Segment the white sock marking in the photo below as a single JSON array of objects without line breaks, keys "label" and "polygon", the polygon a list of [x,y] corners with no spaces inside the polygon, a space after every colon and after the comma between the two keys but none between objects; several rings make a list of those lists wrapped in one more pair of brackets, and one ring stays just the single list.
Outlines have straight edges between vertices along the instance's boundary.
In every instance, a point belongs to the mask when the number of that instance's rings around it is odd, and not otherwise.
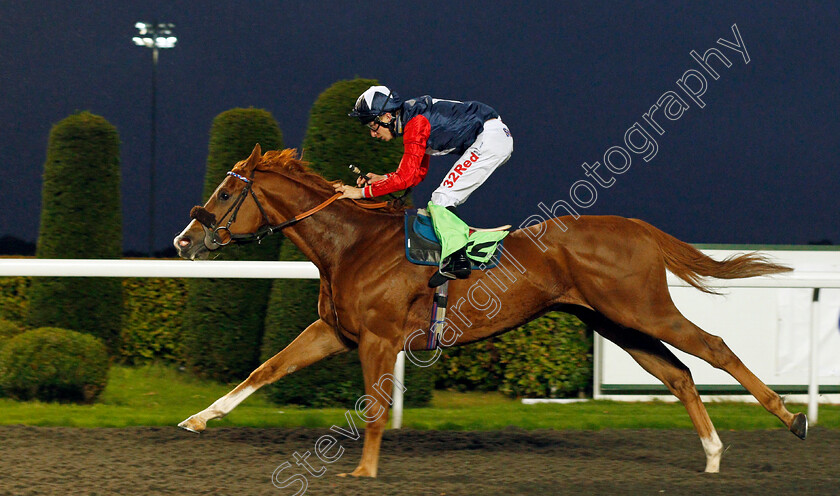
[{"label": "white sock marking", "polygon": [[715,473],[719,472],[720,463],[723,451],[723,446],[716,431],[712,431],[710,438],[701,438],[701,442],[707,457],[707,462],[705,472]]}]

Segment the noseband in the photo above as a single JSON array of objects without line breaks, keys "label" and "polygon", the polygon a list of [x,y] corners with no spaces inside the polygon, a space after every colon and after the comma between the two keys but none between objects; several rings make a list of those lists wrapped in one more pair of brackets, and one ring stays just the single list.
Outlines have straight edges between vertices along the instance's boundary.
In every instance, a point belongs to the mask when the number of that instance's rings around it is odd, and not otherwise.
[{"label": "noseband", "polygon": [[[196,206],[190,211],[190,216],[212,232],[212,242],[220,246],[225,246],[234,241],[238,242],[259,241],[266,236],[271,234],[277,226],[271,226],[266,213],[258,198],[252,188],[254,179],[245,177],[230,170],[227,175],[237,178],[245,183],[244,187],[220,220],[216,220],[215,214],[208,212],[204,207]],[[254,233],[242,234],[234,234],[230,231],[230,227],[235,221],[240,208],[249,194],[254,200],[267,226]],[[229,216],[229,221],[223,226],[219,225]],[[223,240],[222,233],[227,232],[227,241]]]},{"label": "noseband", "polygon": [[[253,190],[253,172],[251,178],[247,178],[230,170],[227,175],[243,181],[245,185],[233,203],[224,214],[221,219],[217,221],[215,215],[201,206],[194,206],[190,213],[190,217],[212,232],[212,242],[220,246],[226,246],[232,242],[243,243],[255,241],[259,242],[264,238],[304,219],[321,210],[341,197],[343,193],[337,193],[320,204],[313,208],[279,224],[271,225],[265,210]],[[260,212],[264,222],[263,226],[253,233],[235,234],[230,231],[230,227],[235,221],[239,209],[250,193]],[[367,209],[375,209],[387,206],[388,202],[374,203],[363,203],[353,200],[358,205]],[[220,232],[227,232],[228,241],[224,241],[221,236]],[[227,216],[231,216],[224,226],[219,226]]]}]

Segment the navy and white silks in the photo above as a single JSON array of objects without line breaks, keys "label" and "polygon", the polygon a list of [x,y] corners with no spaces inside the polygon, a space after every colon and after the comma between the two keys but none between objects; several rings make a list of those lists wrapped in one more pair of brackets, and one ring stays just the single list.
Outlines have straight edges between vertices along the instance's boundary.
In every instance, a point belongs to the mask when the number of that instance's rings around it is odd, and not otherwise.
[{"label": "navy and white silks", "polygon": [[471,193],[481,185],[495,169],[508,161],[513,150],[513,140],[509,131],[493,108],[480,102],[471,101],[465,102],[435,99],[428,95],[406,100],[397,114],[395,128],[397,136],[403,135],[404,153],[396,172],[387,175],[385,179],[364,188],[364,197],[379,196],[406,189],[420,183],[428,173],[429,155],[460,154],[459,158],[430,197],[433,204],[446,207],[458,205],[465,202]]}]

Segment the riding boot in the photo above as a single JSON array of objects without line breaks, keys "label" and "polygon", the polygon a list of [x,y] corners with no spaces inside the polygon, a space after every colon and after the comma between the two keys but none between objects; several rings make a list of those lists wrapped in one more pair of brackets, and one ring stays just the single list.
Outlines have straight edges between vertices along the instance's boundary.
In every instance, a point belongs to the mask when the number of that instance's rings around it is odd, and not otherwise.
[{"label": "riding boot", "polygon": [[465,279],[469,277],[471,273],[471,263],[466,254],[466,246],[454,253],[444,261],[444,266],[433,274],[428,283],[429,288],[435,288],[443,284],[448,280],[455,279]]},{"label": "riding boot", "polygon": [[471,263],[466,254],[466,247],[464,247],[452,254],[447,260],[443,268],[440,270],[443,275],[451,279],[465,279],[469,277],[471,273]]}]

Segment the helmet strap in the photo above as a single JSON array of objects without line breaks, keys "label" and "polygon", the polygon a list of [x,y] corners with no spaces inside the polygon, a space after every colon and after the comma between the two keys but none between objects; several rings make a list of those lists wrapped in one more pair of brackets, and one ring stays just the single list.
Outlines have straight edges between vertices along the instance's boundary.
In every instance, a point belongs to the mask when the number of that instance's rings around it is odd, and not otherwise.
[{"label": "helmet strap", "polygon": [[391,121],[387,124],[382,123],[377,116],[376,122],[381,125],[385,126],[386,128],[390,130],[393,135],[396,136],[395,125],[397,119],[396,116],[396,111],[384,111],[393,94],[393,90],[389,90],[389,93],[385,100],[382,104],[382,109],[380,110],[384,113],[387,112],[391,113],[392,117]]},{"label": "helmet strap", "polygon": [[394,136],[397,136],[396,127],[397,122],[398,118],[397,113],[399,111],[390,111],[392,117],[390,122],[386,123],[382,122],[377,116],[376,121],[379,125],[387,128]]}]

